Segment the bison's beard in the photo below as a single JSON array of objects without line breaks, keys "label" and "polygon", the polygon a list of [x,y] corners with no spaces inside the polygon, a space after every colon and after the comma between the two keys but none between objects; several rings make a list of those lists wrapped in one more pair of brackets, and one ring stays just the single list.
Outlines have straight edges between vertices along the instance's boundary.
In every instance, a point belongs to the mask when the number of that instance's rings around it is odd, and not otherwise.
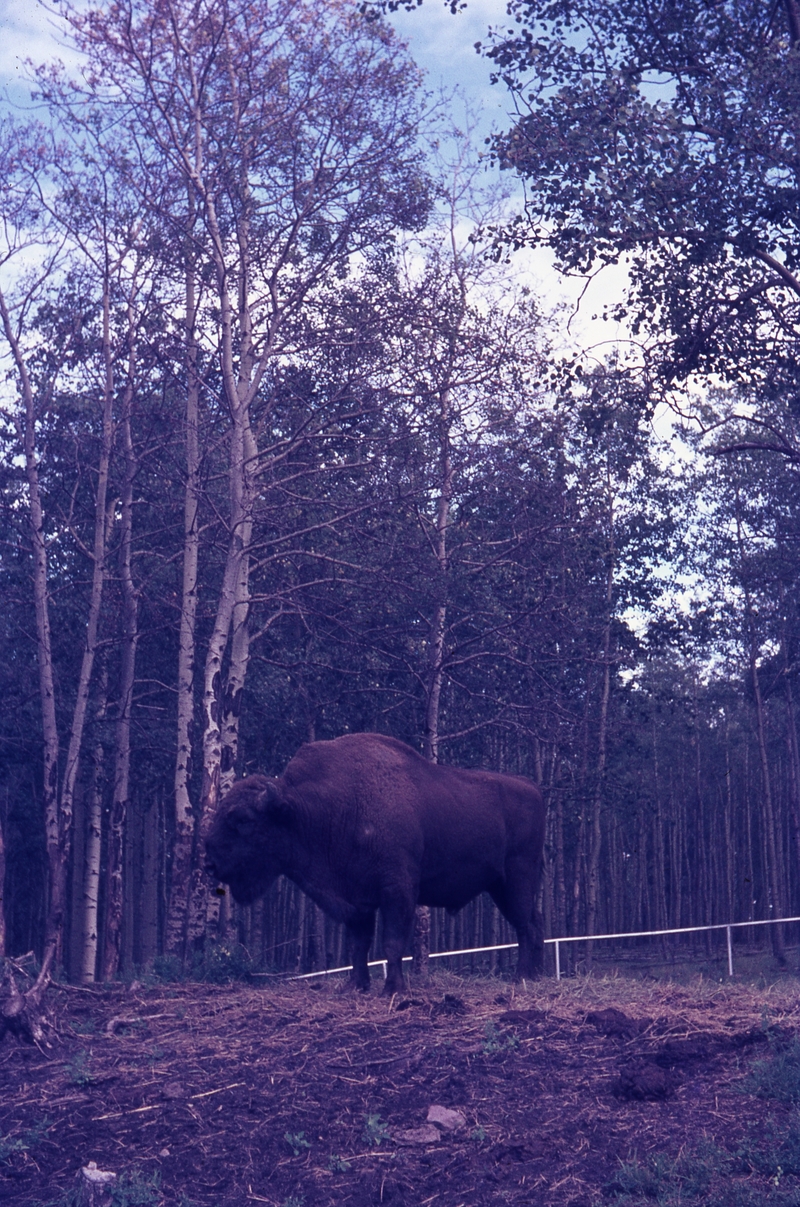
[{"label": "bison's beard", "polygon": [[241,905],[249,905],[264,895],[275,877],[253,876],[234,877],[227,881],[234,900]]}]

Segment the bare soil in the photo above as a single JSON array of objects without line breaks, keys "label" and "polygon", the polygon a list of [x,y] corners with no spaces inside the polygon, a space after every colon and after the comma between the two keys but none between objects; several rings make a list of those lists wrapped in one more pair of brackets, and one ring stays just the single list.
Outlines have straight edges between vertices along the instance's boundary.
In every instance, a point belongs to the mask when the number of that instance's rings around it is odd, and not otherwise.
[{"label": "bare soil", "polygon": [[[624,1161],[656,1153],[677,1156],[704,1139],[732,1154],[752,1131],[781,1121],[790,1108],[743,1093],[742,1082],[752,1062],[768,1054],[767,1034],[791,1037],[800,1027],[800,999],[795,981],[770,990],[700,981],[688,987],[591,978],[524,986],[441,974],[429,985],[392,998],[355,994],[334,982],[214,986],[191,984],[53,990],[49,1047],[24,1046],[8,1038],[0,1051],[0,1201],[28,1205],[69,1203],[80,1167],[92,1161],[128,1180],[127,1203],[222,1207],[244,1204],[452,1207],[499,1203],[586,1207],[616,1200],[614,1179]],[[432,1104],[458,1111],[465,1122],[454,1131],[424,1130]],[[740,1175],[752,1186],[755,1174],[744,1166]]]}]

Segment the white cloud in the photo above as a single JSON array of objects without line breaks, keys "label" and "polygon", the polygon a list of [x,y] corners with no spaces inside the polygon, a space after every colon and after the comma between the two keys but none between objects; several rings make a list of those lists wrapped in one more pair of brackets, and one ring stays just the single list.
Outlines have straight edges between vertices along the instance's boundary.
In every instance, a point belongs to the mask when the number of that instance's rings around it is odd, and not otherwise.
[{"label": "white cloud", "polygon": [[75,51],[65,43],[61,34],[62,24],[55,15],[37,0],[0,0],[0,90],[15,105],[24,105],[30,101],[30,70],[28,59],[37,64],[57,58],[71,65],[77,63],[78,57]]},{"label": "white cloud", "polygon": [[402,11],[392,15],[391,20],[401,37],[407,41],[414,59],[427,73],[429,86],[438,89],[441,85],[446,89],[461,88],[480,114],[482,133],[487,135],[494,124],[501,128],[506,125],[511,108],[506,90],[501,86],[492,86],[490,82],[491,63],[475,52],[475,42],[486,43],[489,26],[507,26],[506,0],[469,0],[466,10],[453,14],[442,0],[425,0],[420,8],[410,13]]}]

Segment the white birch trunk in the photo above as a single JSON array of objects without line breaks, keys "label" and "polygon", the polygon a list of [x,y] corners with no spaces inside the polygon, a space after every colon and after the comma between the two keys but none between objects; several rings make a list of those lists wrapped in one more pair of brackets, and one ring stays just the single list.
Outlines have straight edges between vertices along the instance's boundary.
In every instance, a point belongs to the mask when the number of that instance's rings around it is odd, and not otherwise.
[{"label": "white birch trunk", "polygon": [[[252,540],[253,518],[251,504],[242,524],[242,537],[243,545],[233,611],[230,658],[222,704],[220,794],[224,796],[234,782],[238,744],[242,694],[249,662],[250,642],[249,620],[250,604],[249,576],[250,572],[249,548]],[[246,459],[245,474],[249,478],[256,456],[255,440],[248,426],[244,434],[244,446]],[[252,485],[247,492],[252,496]]]},{"label": "white birch trunk", "polygon": [[[219,914],[219,897],[209,898],[207,880],[202,867],[202,851],[205,834],[219,802],[231,779],[238,740],[238,709],[249,656],[247,617],[249,609],[249,549],[252,537],[257,445],[250,424],[250,406],[256,390],[248,296],[249,270],[248,228],[244,219],[237,229],[237,312],[230,297],[230,274],[225,258],[225,244],[217,222],[214,200],[206,194],[204,202],[216,269],[221,326],[221,365],[225,394],[231,413],[229,476],[230,511],[228,552],[213,630],[205,661],[203,693],[203,780],[200,809],[198,846],[192,870],[187,931],[189,941],[196,945],[208,929],[213,929]],[[236,650],[232,652],[230,690],[223,683],[223,662],[235,616],[237,621]],[[235,348],[234,313],[236,313],[238,336],[238,372]],[[225,779],[223,783],[223,750],[227,752]],[[226,716],[228,721],[226,738],[222,737]]]},{"label": "white birch trunk", "polygon": [[37,651],[43,731],[43,800],[48,869],[48,907],[41,978],[43,984],[61,950],[64,898],[58,898],[59,866],[62,855],[62,820],[59,808],[58,783],[59,740],[55,708],[55,698],[49,606],[47,555],[36,443],[36,417],[34,392],[25,357],[11,318],[4,295],[0,290],[0,316],[18,375],[23,408],[19,429],[24,450],[33,566],[32,578],[37,638]]},{"label": "white birch trunk", "polygon": [[199,549],[199,403],[198,352],[196,334],[197,308],[197,287],[192,240],[195,218],[190,189],[187,225],[187,265],[185,277],[185,336],[187,383],[185,427],[186,477],[184,501],[184,533],[177,689],[177,744],[174,786],[174,813],[175,827],[165,939],[167,951],[183,960],[185,955],[188,897],[191,874],[195,821],[189,790],[193,745],[194,695]]},{"label": "white birch trunk", "polygon": [[[441,392],[439,421],[440,437],[440,493],[438,498],[434,544],[436,563],[436,582],[437,600],[430,628],[428,680],[423,748],[426,757],[437,764],[439,757],[440,710],[444,668],[448,581],[448,550],[447,541],[453,490],[453,471],[449,437],[450,419],[450,391],[446,388]],[[413,945],[412,971],[423,980],[428,980],[429,970],[431,920],[430,907],[422,905],[416,908]]]},{"label": "white birch trunk", "polygon": [[[98,917],[102,840],[102,807],[104,760],[104,746],[98,738],[94,751],[84,864],[83,899],[83,936],[80,978],[82,984],[93,984],[96,976],[98,941]],[[103,666],[96,717],[99,726],[105,719],[107,708],[107,677]]]},{"label": "white birch trunk", "polygon": [[110,822],[106,906],[102,969],[103,982],[111,981],[117,974],[120,960],[124,881],[122,859],[129,793],[131,742],[131,720],[138,638],[138,596],[132,575],[133,499],[134,482],[137,466],[131,431],[131,412],[136,364],[133,314],[129,309],[129,352],[128,375],[123,403],[121,426],[125,463],[125,472],[121,503],[120,534],[120,575],[123,599],[123,617],[119,691],[115,732],[114,784]]}]

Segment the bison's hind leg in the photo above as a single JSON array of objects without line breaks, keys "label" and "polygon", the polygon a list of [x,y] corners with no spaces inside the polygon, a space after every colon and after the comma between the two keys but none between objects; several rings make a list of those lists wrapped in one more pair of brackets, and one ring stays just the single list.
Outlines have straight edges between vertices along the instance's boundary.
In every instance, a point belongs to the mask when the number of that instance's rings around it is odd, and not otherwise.
[{"label": "bison's hind leg", "polygon": [[369,992],[371,985],[368,964],[368,957],[374,934],[375,920],[375,911],[359,916],[347,924],[352,965],[351,984],[361,992]]},{"label": "bison's hind leg", "polygon": [[516,931],[519,945],[515,979],[539,979],[543,974],[544,952],[543,927],[541,914],[538,908],[538,897],[539,877],[532,879],[528,867],[526,876],[510,879],[492,886],[489,893],[500,910]]}]

